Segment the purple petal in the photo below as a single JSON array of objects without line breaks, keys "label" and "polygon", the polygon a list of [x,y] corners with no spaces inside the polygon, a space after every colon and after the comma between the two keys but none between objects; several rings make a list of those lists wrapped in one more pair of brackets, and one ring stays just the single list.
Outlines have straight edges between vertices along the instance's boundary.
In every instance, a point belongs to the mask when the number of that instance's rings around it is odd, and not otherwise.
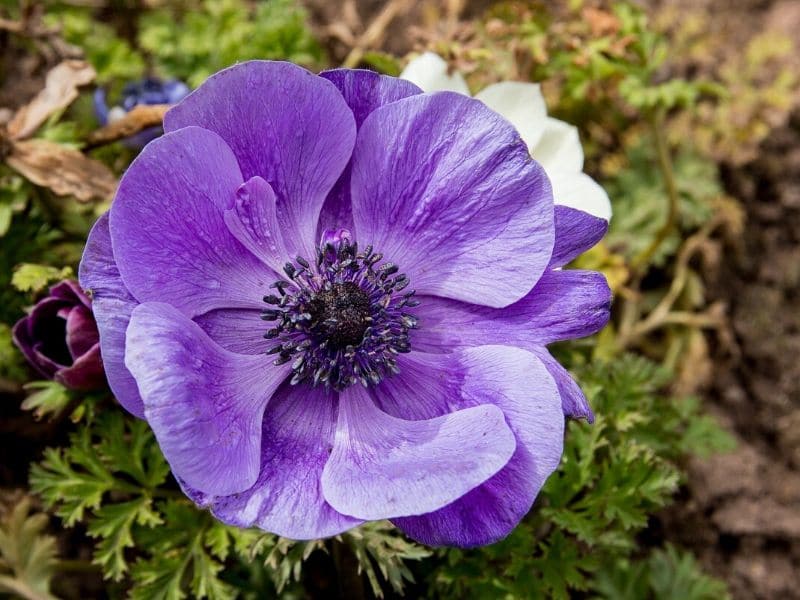
[{"label": "purple petal", "polygon": [[191,316],[216,308],[259,307],[264,291],[274,280],[274,274],[232,236],[223,219],[223,211],[233,204],[234,196],[242,181],[236,159],[224,141],[215,133],[196,127],[189,127],[163,136],[148,145],[130,167],[122,179],[110,213],[110,228],[115,258],[124,282],[133,295],[141,301],[168,302]]},{"label": "purple petal", "polygon": [[258,175],[271,185],[278,199],[278,215],[286,241],[293,256],[300,253],[310,259],[315,249],[317,220],[324,201],[350,158],[355,138],[355,125],[352,113],[335,86],[328,81],[290,63],[266,61],[250,61],[226,69],[213,76],[167,113],[163,124],[167,133],[193,124],[216,132],[228,143],[240,165],[245,180]]},{"label": "purple petal", "polygon": [[285,246],[277,216],[276,197],[271,187],[264,179],[256,176],[244,183],[237,191],[233,207],[225,211],[224,216],[225,223],[233,236],[274,271],[279,279],[285,261],[291,256]]},{"label": "purple petal", "polygon": [[311,389],[283,386],[271,400],[264,414],[261,455],[261,470],[258,480],[249,490],[229,497],[204,498],[202,504],[210,507],[216,517],[227,523],[242,527],[258,526],[262,529],[293,539],[313,539],[331,536],[358,525],[362,521],[338,513],[328,504],[322,494],[321,475],[331,451],[335,429],[337,406],[336,396],[322,388]]},{"label": "purple petal", "polygon": [[64,300],[72,304],[82,304],[87,308],[91,308],[91,302],[81,288],[78,282],[70,279],[59,282],[50,288],[49,293],[50,296]]},{"label": "purple petal", "polygon": [[55,375],[54,379],[70,389],[81,390],[87,390],[96,389],[103,386],[106,379],[102,362],[100,344],[97,343],[79,357],[71,366],[58,370]]},{"label": "purple petal", "polygon": [[453,347],[475,346],[496,343],[530,349],[558,341],[583,337],[596,333],[607,323],[610,311],[611,295],[604,276],[597,272],[578,270],[547,270],[527,296],[507,308],[497,309],[434,297],[421,297],[417,315],[420,319],[419,328],[412,333],[412,348],[429,352],[449,351]]},{"label": "purple petal", "polygon": [[[499,346],[486,346],[468,349],[454,356],[428,356],[430,368],[425,380],[430,381],[441,376],[441,362],[455,360],[466,375],[460,401],[455,407],[462,408],[486,402],[494,403],[501,409],[517,441],[515,453],[506,466],[487,481],[447,506],[429,514],[392,520],[395,524],[411,537],[428,545],[446,545],[469,547],[493,543],[507,536],[530,509],[543,484],[559,463],[563,447],[564,418],[556,384],[542,363],[532,354],[521,349]],[[409,398],[408,405],[416,405],[416,399]]]},{"label": "purple petal", "polygon": [[[365,118],[376,109],[384,105],[409,96],[422,93],[420,89],[411,82],[365,70],[336,69],[320,73],[320,76],[329,80],[338,88],[354,115],[356,127],[360,128]],[[351,165],[348,164],[325,201],[320,217],[317,236],[327,229],[346,228],[352,230],[353,226],[351,195]]]},{"label": "purple petal", "polygon": [[174,307],[161,303],[144,303],[134,309],[127,335],[126,365],[136,379],[144,402],[145,415],[173,472],[190,486],[208,494],[225,495],[243,491],[255,484],[260,468],[261,426],[265,406],[288,372],[290,367],[276,368],[263,356],[248,356],[231,353],[216,345],[199,326]]},{"label": "purple petal", "polygon": [[68,309],[66,320],[66,343],[73,360],[76,360],[87,352],[98,343],[99,339],[97,327],[93,316],[91,310],[82,305]]},{"label": "purple petal", "polygon": [[[68,352],[64,352],[64,343],[63,332],[58,330],[52,330],[52,323],[57,318],[57,314],[66,304],[63,300],[50,296],[37,303],[28,315],[17,321],[12,329],[12,339],[31,365],[43,376],[47,378],[52,378],[56,371],[70,361]],[[59,356],[59,360],[64,362],[57,362],[47,355]],[[43,352],[46,346],[52,352]]]},{"label": "purple petal", "polygon": [[608,229],[608,221],[577,209],[555,205],[555,244],[550,263],[551,268],[560,267],[565,265],[597,244],[604,236]]},{"label": "purple petal", "polygon": [[100,336],[100,349],[103,365],[110,388],[122,406],[131,413],[140,418],[144,418],[144,409],[137,385],[124,363],[125,335],[133,308],[138,305],[138,301],[133,297],[123,283],[113,255],[109,226],[109,216],[107,212],[97,220],[88,237],[79,269],[80,284],[92,294],[92,308]]},{"label": "purple petal", "polygon": [[513,127],[481,102],[450,92],[412,96],[379,108],[366,119],[360,129],[353,158],[352,191],[356,238],[361,245],[371,244],[410,276],[413,287],[419,292],[497,307],[508,306],[525,295],[534,285],[549,262],[554,240],[552,190],[543,169],[529,157],[527,148]]},{"label": "purple petal", "polygon": [[217,309],[196,317],[193,319],[206,333],[215,342],[227,350],[241,354],[262,354],[270,347],[262,335],[270,328],[261,318],[261,310],[251,309]]},{"label": "purple petal", "polygon": [[393,417],[379,410],[364,388],[354,385],[341,392],[338,420],[333,450],[322,474],[322,488],[326,500],[339,512],[359,518],[370,520],[427,513],[447,505],[492,476],[507,463],[515,448],[514,436],[506,424],[501,410],[491,405],[477,406],[428,420],[408,421]]},{"label": "purple petal", "polygon": [[545,347],[531,349],[542,362],[556,382],[560,394],[563,412],[568,417],[577,419],[584,418],[590,423],[594,423],[594,413],[589,405],[583,392],[580,387],[570,374],[549,352]]}]

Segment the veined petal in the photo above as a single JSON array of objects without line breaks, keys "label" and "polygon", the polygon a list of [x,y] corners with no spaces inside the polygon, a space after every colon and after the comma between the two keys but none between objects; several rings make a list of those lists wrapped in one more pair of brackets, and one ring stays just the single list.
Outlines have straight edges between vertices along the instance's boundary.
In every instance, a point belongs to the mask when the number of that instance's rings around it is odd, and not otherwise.
[{"label": "veined petal", "polygon": [[533,353],[540,359],[556,382],[561,399],[563,412],[568,417],[577,419],[584,418],[590,423],[594,423],[594,414],[581,388],[570,374],[549,352],[545,347],[531,349]]},{"label": "veined petal", "polygon": [[[533,354],[517,348],[502,346],[483,346],[465,350],[454,355],[416,356],[417,363],[427,363],[426,381],[436,381],[444,373],[455,369],[465,374],[461,396],[454,404],[457,409],[491,402],[500,408],[517,441],[515,453],[506,465],[494,476],[449,505],[431,513],[392,520],[408,535],[424,544],[469,547],[493,543],[507,536],[530,509],[543,484],[559,464],[563,448],[564,417],[556,384],[542,362]],[[409,407],[415,406],[413,396],[406,401]],[[443,363],[451,363],[448,370],[442,371]]]},{"label": "veined petal", "polygon": [[124,175],[110,212],[110,229],[115,259],[125,285],[139,301],[169,302],[191,316],[216,308],[259,307],[264,291],[274,279],[274,274],[231,234],[223,219],[223,211],[231,204],[242,181],[236,159],[224,141],[216,133],[197,127],[188,127],[165,135],[147,145]]},{"label": "veined petal", "polygon": [[427,352],[442,352],[457,348],[496,343],[530,349],[558,341],[588,336],[600,330],[608,321],[611,302],[611,294],[604,276],[598,272],[578,270],[548,270],[534,288],[522,299],[508,307],[497,309],[434,297],[420,297],[419,329],[413,331],[412,347]]},{"label": "veined petal", "polygon": [[448,92],[408,97],[378,109],[367,118],[360,130],[353,159],[352,190],[356,237],[361,245],[372,244],[408,273],[416,291],[496,307],[507,306],[525,295],[538,280],[550,259],[554,240],[552,195],[549,182],[541,167],[533,160],[513,127],[479,101]]},{"label": "veined petal", "polygon": [[551,268],[562,267],[597,244],[603,237],[608,229],[608,221],[578,209],[557,205],[555,209],[555,244],[550,263]]},{"label": "veined petal", "polygon": [[[319,75],[332,82],[337,88],[352,111],[355,119],[356,127],[360,128],[365,119],[377,108],[403,98],[422,93],[418,87],[409,81],[378,74],[372,71],[356,69],[336,69],[323,72]],[[343,228],[353,231],[353,223],[351,195],[351,165],[349,162],[326,199],[320,216],[317,234],[318,239],[325,230],[335,230]]]},{"label": "veined petal", "polygon": [[274,271],[276,278],[280,277],[287,257],[291,256],[286,247],[277,214],[276,197],[271,187],[263,178],[256,176],[239,186],[232,207],[224,210],[224,220],[231,234],[243,245]]},{"label": "veined petal", "polygon": [[233,66],[214,75],[166,114],[163,125],[167,133],[193,124],[216,132],[227,142],[237,159],[245,181],[257,175],[269,183],[277,197],[277,212],[286,243],[293,256],[299,254],[311,258],[316,246],[317,222],[323,203],[351,156],[356,130],[353,114],[334,85],[325,79],[289,62],[250,61]]},{"label": "veined petal", "polygon": [[338,420],[333,450],[322,474],[322,487],[325,498],[337,511],[357,518],[373,520],[426,513],[442,507],[457,499],[492,476],[507,463],[515,448],[514,436],[506,423],[501,410],[491,405],[477,406],[428,420],[408,421],[391,416],[378,409],[364,388],[354,385],[341,392]]},{"label": "veined petal", "polygon": [[130,319],[131,312],[138,302],[124,285],[114,258],[109,230],[109,216],[107,212],[97,220],[88,237],[79,269],[79,279],[82,287],[92,295],[92,309],[100,337],[100,351],[107,380],[112,391],[124,408],[137,417],[144,418],[144,408],[137,384],[124,363],[125,335]]},{"label": "veined petal", "polygon": [[216,517],[227,523],[242,527],[255,526],[291,539],[315,539],[335,535],[358,525],[363,521],[339,513],[328,504],[322,494],[321,475],[332,449],[337,410],[337,395],[320,387],[309,389],[284,385],[269,403],[264,415],[261,452],[261,470],[257,481],[249,490],[230,496],[207,497],[201,500],[202,505],[209,506]]},{"label": "veined petal", "polygon": [[216,309],[198,316],[193,319],[215,343],[234,353],[255,355],[264,353],[269,346],[263,336],[268,327],[261,317],[261,310],[253,309],[237,309]]},{"label": "veined petal", "polygon": [[244,491],[254,484],[259,474],[262,420],[265,406],[289,371],[288,366],[274,367],[265,356],[248,356],[231,353],[214,344],[199,326],[174,307],[161,303],[144,303],[134,309],[128,329],[125,363],[137,381],[144,404],[144,413],[173,472],[190,486],[208,494],[224,495]]}]

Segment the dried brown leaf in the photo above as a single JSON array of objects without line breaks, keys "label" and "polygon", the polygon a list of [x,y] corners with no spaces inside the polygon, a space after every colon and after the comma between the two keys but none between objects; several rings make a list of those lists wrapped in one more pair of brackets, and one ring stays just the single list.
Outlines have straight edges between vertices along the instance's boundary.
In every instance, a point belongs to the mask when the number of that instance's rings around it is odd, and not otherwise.
[{"label": "dried brown leaf", "polygon": [[70,59],[62,61],[47,74],[45,86],[33,100],[18,110],[8,125],[8,136],[14,140],[21,140],[29,137],[53,114],[69,106],[78,96],[78,87],[92,83],[96,75],[94,68],[88,63],[81,60]]},{"label": "dried brown leaf", "polygon": [[102,163],[86,156],[79,151],[47,140],[33,139],[15,143],[6,159],[7,164],[37,185],[48,188],[58,195],[75,197],[82,202],[111,199],[118,183],[113,173]]},{"label": "dried brown leaf", "polygon": [[128,137],[148,128],[161,125],[166,112],[171,106],[167,104],[159,105],[137,105],[123,117],[91,133],[87,139],[88,147],[94,147]]}]

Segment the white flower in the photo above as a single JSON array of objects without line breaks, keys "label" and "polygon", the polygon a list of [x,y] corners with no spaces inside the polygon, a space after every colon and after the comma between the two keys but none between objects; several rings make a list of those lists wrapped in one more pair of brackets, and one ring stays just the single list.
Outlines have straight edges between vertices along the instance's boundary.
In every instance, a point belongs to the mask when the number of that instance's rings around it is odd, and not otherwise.
[{"label": "white flower", "polygon": [[[551,181],[556,204],[563,205],[584,211],[607,220],[611,218],[611,206],[608,196],[602,187],[582,171],[584,156],[577,128],[567,123],[548,116],[545,102],[538,84],[518,82],[502,82],[486,87],[474,96],[514,125],[527,145],[532,156],[543,166]],[[470,96],[468,87],[462,75],[458,71],[448,75],[448,64],[437,54],[427,52],[412,60],[399,76],[416,84],[425,92],[452,91]]]}]

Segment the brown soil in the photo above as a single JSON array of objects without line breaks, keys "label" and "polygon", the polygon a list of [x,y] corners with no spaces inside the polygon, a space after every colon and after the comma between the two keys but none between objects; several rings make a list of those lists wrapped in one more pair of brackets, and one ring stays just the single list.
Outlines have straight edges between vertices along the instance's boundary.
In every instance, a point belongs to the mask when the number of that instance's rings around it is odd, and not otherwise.
[{"label": "brown soil", "polygon": [[759,158],[742,167],[723,169],[728,192],[741,201],[748,217],[744,237],[710,284],[713,298],[726,301],[739,350],[735,355],[716,351],[714,381],[706,398],[711,408],[738,437],[738,447],[733,453],[691,462],[685,499],[666,516],[670,538],[695,551],[708,570],[727,581],[736,599],[800,598],[800,156],[800,113],[784,127],[774,132],[762,146]]}]

